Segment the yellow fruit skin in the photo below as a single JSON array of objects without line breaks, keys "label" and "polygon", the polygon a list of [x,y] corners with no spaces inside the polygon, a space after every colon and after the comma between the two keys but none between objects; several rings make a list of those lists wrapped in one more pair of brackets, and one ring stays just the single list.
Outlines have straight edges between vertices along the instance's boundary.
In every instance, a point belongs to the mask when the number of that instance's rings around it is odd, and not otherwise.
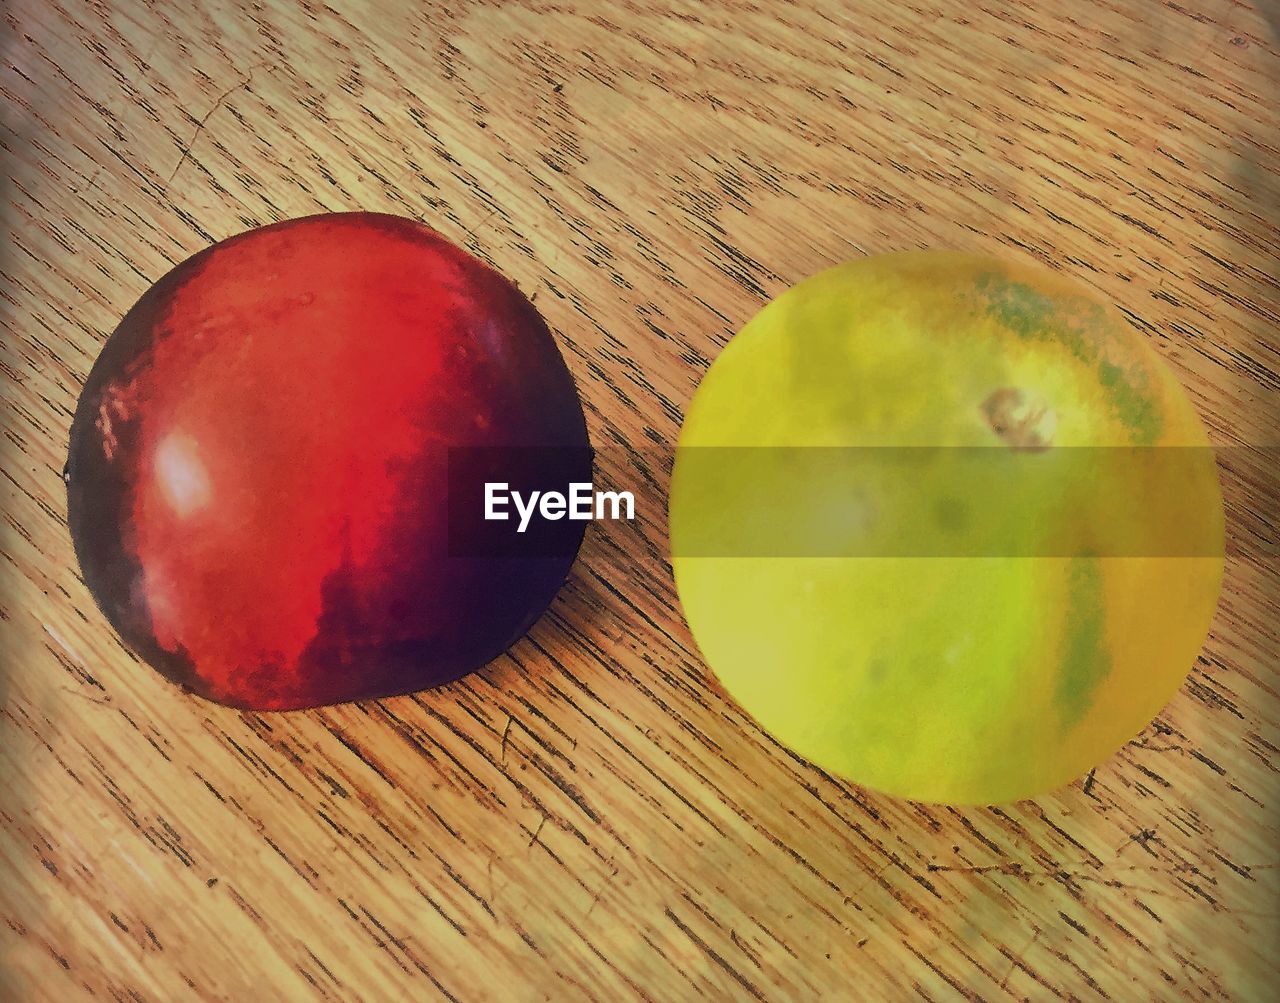
[{"label": "yellow fruit skin", "polygon": [[[733,339],[705,376],[687,413],[673,475],[669,509],[674,572],[687,620],[706,660],[732,696],[774,736],[822,768],[880,791],[916,800],[957,804],[1005,803],[1054,790],[1099,764],[1145,727],[1179,687],[1203,644],[1216,607],[1223,570],[1223,512],[1217,473],[1204,428],[1173,373],[1117,312],[1052,272],[957,252],[906,252],[849,263],[813,277],[774,300]],[[1178,457],[1159,477],[1125,473],[1095,492],[1100,498],[1042,496],[1029,508],[968,509],[956,526],[936,516],[973,467],[937,462],[908,481],[868,476],[866,517],[834,522],[856,556],[725,556],[699,548],[730,507],[742,526],[777,523],[776,497],[758,511],[697,455],[702,447],[1024,447],[995,412],[1010,387],[1053,413],[1027,434],[1046,464],[1068,457],[1124,455],[1075,447],[1191,447],[1148,455]],[[1197,541],[1183,551],[1054,550],[1054,535],[1079,542],[1080,511],[1095,503],[1099,539],[1111,541],[1169,519]],[[886,514],[917,529],[936,557],[858,551],[858,540],[873,540]],[[795,492],[847,500],[855,474],[846,464],[826,482],[811,478]],[[973,553],[948,548],[948,536],[978,542]]]}]

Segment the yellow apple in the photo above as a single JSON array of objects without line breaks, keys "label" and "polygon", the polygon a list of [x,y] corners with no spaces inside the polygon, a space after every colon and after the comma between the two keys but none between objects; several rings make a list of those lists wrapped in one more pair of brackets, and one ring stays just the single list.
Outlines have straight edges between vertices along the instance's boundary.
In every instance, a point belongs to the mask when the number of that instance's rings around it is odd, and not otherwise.
[{"label": "yellow apple", "polygon": [[707,662],[732,696],[777,739],[825,769],[885,793],[942,803],[999,803],[1050,792],[1104,761],[1147,725],[1182,683],[1205,639],[1216,607],[1223,569],[1223,512],[1216,467],[1203,425],[1176,377],[1140,333],[1086,291],[1047,270],[954,252],[905,252],[848,263],[802,282],[773,301],[733,339],[702,380],[682,428],[669,502],[674,572],[686,619]]}]

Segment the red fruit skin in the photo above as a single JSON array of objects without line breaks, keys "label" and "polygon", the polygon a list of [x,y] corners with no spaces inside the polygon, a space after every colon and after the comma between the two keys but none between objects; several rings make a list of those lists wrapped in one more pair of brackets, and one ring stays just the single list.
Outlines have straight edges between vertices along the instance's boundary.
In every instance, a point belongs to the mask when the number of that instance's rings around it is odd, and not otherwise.
[{"label": "red fruit skin", "polygon": [[[525,297],[505,279],[422,224],[385,214],[349,213],[302,218],[254,230],[214,245],[174,268],[143,295],[105,345],[83,389],[72,427],[66,475],[70,529],[85,583],[123,640],[163,675],[201,696],[227,705],[260,710],[292,709],[412,692],[457,678],[499,655],[539,618],[567,576],[586,524],[560,523],[560,548],[543,556],[468,556],[467,540],[449,539],[449,447],[563,447],[556,480],[590,480],[590,454],[584,418],[574,383],[546,325]],[[545,449],[530,470],[507,470],[513,480],[548,475]],[[519,449],[508,453],[508,466],[521,464]]]}]

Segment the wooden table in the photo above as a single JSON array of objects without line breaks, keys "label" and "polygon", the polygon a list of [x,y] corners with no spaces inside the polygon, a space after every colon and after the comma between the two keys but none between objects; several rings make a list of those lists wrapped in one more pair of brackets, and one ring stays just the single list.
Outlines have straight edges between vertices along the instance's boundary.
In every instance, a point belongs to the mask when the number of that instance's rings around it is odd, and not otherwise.
[{"label": "wooden table", "polygon": [[[3,464],[0,941],[13,1000],[554,1000],[1078,998],[1263,1000],[1275,988],[1278,934],[1276,465],[1252,448],[1276,444],[1280,236],[1280,20],[1242,2],[961,2],[750,4],[463,3],[426,11],[411,3],[142,3],[15,0],[3,18]],[[1188,683],[1147,732],[1084,781],[1039,800],[991,810],[944,810],[872,795],[824,774],[772,743],[727,699],[698,656],[676,604],[669,569],[604,525],[593,527],[571,582],[529,638],[472,678],[417,696],[287,715],[242,714],[180,695],[122,649],[80,583],[66,529],[62,468],[72,405],[101,343],[136,297],[173,264],[218,238],[280,218],[355,207],[418,216],[502,269],[533,297],[565,348],[611,479],[655,442],[672,443],[699,377],[735,329],[788,284],[842,259],[911,246],[951,246],[1042,260],[1118,302],[1181,376],[1223,451],[1233,550],[1218,620]],[[643,530],[660,547],[660,518]]]}]

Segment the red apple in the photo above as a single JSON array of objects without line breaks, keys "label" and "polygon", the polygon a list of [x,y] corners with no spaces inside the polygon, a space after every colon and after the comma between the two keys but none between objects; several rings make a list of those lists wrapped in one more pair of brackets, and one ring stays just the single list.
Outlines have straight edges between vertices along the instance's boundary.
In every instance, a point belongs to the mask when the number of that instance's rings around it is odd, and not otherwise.
[{"label": "red apple", "polygon": [[85,581],[104,614],[126,642],[165,676],[210,700],[253,709],[287,709],[405,693],[451,680],[493,659],[528,630],[562,585],[581,541],[584,523],[555,523],[550,534],[513,544],[509,526],[476,519],[479,481],[490,478],[520,484],[590,480],[590,455],[583,413],[571,376],[544,322],[522,294],[497,273],[420,223],[378,213],[312,216],[265,227],[219,242],[176,267],[148,290],[107,341],[85,384],[72,426],[66,475],[70,529]]}]

